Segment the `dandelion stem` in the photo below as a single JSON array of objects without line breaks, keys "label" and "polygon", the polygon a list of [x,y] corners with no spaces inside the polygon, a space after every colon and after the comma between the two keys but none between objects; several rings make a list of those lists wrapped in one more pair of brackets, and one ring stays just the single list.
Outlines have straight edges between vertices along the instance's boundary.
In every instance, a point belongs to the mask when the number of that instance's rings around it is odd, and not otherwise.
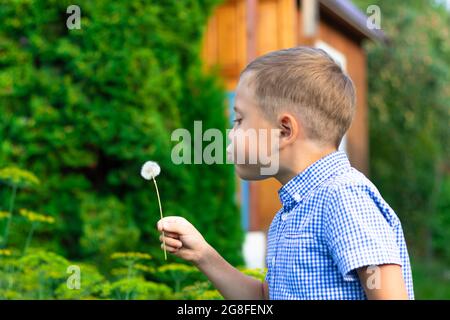
[{"label": "dandelion stem", "polygon": [[[157,195],[159,207],[160,213],[160,218],[163,219],[162,206],[161,204],[159,192],[157,184],[155,177],[153,177],[153,180],[155,187]],[[167,259],[166,247],[165,240],[165,235],[164,231],[162,231],[163,239],[164,255],[166,261]]]}]

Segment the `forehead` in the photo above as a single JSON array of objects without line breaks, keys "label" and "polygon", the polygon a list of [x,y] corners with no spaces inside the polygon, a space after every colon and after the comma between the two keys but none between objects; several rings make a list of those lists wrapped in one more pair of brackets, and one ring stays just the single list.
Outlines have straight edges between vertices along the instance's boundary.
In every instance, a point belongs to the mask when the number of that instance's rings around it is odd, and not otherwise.
[{"label": "forehead", "polygon": [[255,105],[256,103],[254,95],[254,85],[252,80],[252,76],[250,72],[244,72],[246,73],[242,74],[237,85],[236,90],[236,104],[241,106],[245,104],[245,106],[250,104]]}]

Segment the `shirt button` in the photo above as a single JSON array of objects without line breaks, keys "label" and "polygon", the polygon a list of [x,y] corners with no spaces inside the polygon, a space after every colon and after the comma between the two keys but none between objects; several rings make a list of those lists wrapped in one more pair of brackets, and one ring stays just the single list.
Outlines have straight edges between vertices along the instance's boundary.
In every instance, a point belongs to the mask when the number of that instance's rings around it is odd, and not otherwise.
[{"label": "shirt button", "polygon": [[281,218],[284,222],[285,221],[287,217],[286,218],[286,214],[282,214]]}]

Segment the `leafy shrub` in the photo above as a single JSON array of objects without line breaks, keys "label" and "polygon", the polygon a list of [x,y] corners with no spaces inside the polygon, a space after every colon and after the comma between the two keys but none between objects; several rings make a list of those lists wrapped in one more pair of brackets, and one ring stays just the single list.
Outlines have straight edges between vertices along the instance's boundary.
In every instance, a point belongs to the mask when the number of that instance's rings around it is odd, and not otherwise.
[{"label": "leafy shrub", "polygon": [[[151,1],[77,1],[81,11],[81,29],[68,30],[66,25],[68,1],[45,0],[41,1],[4,1],[0,11],[0,104],[3,110],[0,125],[0,166],[12,165],[28,168],[46,182],[33,193],[23,192],[19,195],[22,205],[59,217],[49,247],[72,259],[83,260],[99,255],[99,263],[106,263],[109,253],[118,250],[134,250],[148,252],[158,260],[162,258],[155,224],[159,220],[157,202],[147,182],[139,177],[140,166],[148,159],[158,160],[163,170],[159,181],[166,215],[181,215],[192,221],[211,244],[233,264],[242,263],[241,246],[243,238],[238,211],[234,202],[234,177],[232,166],[176,165],[171,162],[171,131],[181,127],[192,131],[193,120],[202,120],[204,130],[212,127],[225,131],[226,125],[224,91],[214,76],[204,75],[199,57],[200,43],[207,19],[217,0]],[[6,199],[10,193],[1,189],[0,199]]]},{"label": "leafy shrub", "polygon": [[126,300],[132,299],[133,300],[153,300],[170,299],[172,290],[167,285],[146,281],[141,278],[132,278],[130,279],[123,279],[116,281],[112,283],[108,283],[102,287],[102,291],[101,296],[104,298]]},{"label": "leafy shrub", "polygon": [[444,191],[450,180],[448,161],[450,153],[449,103],[450,99],[450,15],[443,5],[431,0],[423,1],[419,0],[409,1],[406,7],[400,2],[385,0],[356,0],[364,11],[370,5],[378,5],[382,10],[382,27],[389,39],[388,44],[372,43],[367,44],[368,58],[369,102],[371,173],[372,179],[389,203],[401,218],[411,253],[425,260],[438,259],[449,265],[450,257],[448,247],[450,226],[448,219],[442,219],[450,213],[448,206],[442,205],[450,202],[450,193]]},{"label": "leafy shrub", "polygon": [[197,280],[201,278],[201,274],[197,268],[183,264],[175,263],[166,264],[159,267],[154,271],[154,276],[161,281],[169,285],[175,292],[179,292],[182,287]]},{"label": "leafy shrub", "polygon": [[193,284],[185,287],[176,295],[177,299],[190,300],[223,300],[223,298],[219,291],[213,288],[210,282],[206,281],[201,282],[196,282]]}]

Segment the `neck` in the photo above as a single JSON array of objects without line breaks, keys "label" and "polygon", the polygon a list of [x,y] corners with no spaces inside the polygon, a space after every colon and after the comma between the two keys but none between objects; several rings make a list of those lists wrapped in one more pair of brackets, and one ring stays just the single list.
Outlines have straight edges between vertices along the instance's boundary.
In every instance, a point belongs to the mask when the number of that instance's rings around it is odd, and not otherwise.
[{"label": "neck", "polygon": [[274,177],[283,185],[288,182],[311,165],[317,161],[330,154],[338,150],[334,147],[319,148],[313,145],[310,145],[306,148],[301,148],[299,152],[298,150],[286,158],[288,159],[287,164],[280,168],[279,173]]}]

